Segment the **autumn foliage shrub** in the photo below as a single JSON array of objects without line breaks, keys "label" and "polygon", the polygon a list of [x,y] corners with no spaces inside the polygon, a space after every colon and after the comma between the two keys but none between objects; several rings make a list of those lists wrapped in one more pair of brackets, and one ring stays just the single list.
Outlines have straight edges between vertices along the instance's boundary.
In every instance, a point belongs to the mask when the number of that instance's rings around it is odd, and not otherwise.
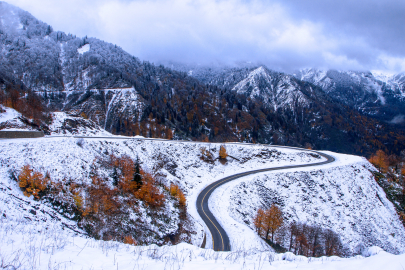
[{"label": "autumn foliage shrub", "polygon": [[[179,224],[179,231],[183,230],[181,224],[186,218],[186,199],[180,188],[176,185],[172,185],[168,188],[156,181],[155,177],[143,171],[139,164],[139,160],[133,160],[129,157],[124,155],[119,157],[112,155],[104,159],[96,159],[91,166],[90,177],[91,182],[66,179],[56,182],[51,182],[49,177],[35,171],[28,165],[24,166],[16,178],[21,188],[26,196],[33,196],[37,199],[47,200],[59,212],[78,222],[79,227],[83,228],[88,234],[98,239],[122,241],[129,244],[142,244],[143,235],[147,235],[143,239],[150,239],[154,237],[159,237],[144,224],[139,224],[139,217],[143,215],[140,211],[145,211],[152,220],[164,219],[169,220],[174,213],[164,213],[166,201],[168,200],[179,206],[178,216]],[[104,173],[99,173],[99,167],[111,172],[109,176]]]},{"label": "autumn foliage shrub", "polygon": [[380,150],[378,150],[369,160],[379,171],[381,173],[386,172],[386,171],[388,168],[388,162],[387,157],[384,151]]},{"label": "autumn foliage shrub", "polygon": [[178,185],[172,183],[170,186],[170,192],[171,196],[175,197],[179,203],[180,207],[186,208],[186,199],[184,194],[181,189],[180,189]]},{"label": "autumn foliage shrub", "polygon": [[200,156],[201,160],[206,161],[204,162],[212,163],[214,162],[214,158],[212,153],[210,153],[212,152],[206,149],[208,148],[204,147],[201,147],[200,150]]},{"label": "autumn foliage shrub", "polygon": [[136,198],[142,201],[148,206],[155,207],[159,207],[163,206],[165,201],[165,197],[163,193],[162,194],[158,188],[157,189],[157,184],[155,180],[150,174],[144,173],[143,176],[143,181],[145,181],[145,185],[144,183],[134,194]]},{"label": "autumn foliage shrub", "polygon": [[33,195],[35,199],[40,199],[44,194],[50,183],[49,179],[45,177],[39,172],[34,171],[29,165],[24,165],[18,177],[18,182],[19,186],[23,191],[24,195],[29,197],[29,196]]},{"label": "autumn foliage shrub", "polygon": [[124,237],[124,241],[122,241],[126,244],[135,245],[137,244],[135,240],[132,236],[129,235]]}]

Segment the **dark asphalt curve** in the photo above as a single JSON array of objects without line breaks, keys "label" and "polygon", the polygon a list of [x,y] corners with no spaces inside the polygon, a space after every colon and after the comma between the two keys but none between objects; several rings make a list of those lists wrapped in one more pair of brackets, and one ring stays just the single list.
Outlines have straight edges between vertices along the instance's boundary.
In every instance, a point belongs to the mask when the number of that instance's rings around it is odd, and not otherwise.
[{"label": "dark asphalt curve", "polygon": [[[213,248],[216,251],[230,251],[231,249],[229,238],[225,231],[218,222],[210,210],[208,204],[209,198],[216,188],[229,182],[245,176],[254,174],[262,172],[281,170],[294,168],[298,168],[318,166],[334,162],[335,159],[333,157],[326,154],[314,151],[303,149],[295,148],[291,148],[293,149],[309,151],[316,153],[326,158],[327,160],[322,162],[309,164],[284,166],[255,170],[254,170],[236,174],[231,176],[226,177],[215,182],[207,186],[199,195],[196,202],[197,210],[199,214],[203,220],[206,224],[210,231],[212,236]],[[282,147],[285,148],[290,148],[288,147]]]},{"label": "dark asphalt curve", "polygon": [[[313,152],[327,159],[326,161],[315,163],[299,165],[294,165],[277,167],[255,170],[245,172],[226,177],[215,182],[206,187],[199,195],[196,202],[197,210],[199,214],[211,232],[213,244],[213,249],[216,251],[230,251],[231,249],[229,238],[225,231],[218,222],[209,209],[208,202],[210,196],[216,188],[238,178],[262,172],[281,170],[285,169],[309,167],[318,166],[334,162],[334,158],[326,154],[311,150],[293,147],[273,145],[265,145],[274,148],[285,148],[303,151]],[[218,143],[205,142],[187,141],[180,141],[161,139],[157,139],[137,137],[115,136],[108,137],[106,136],[47,136],[41,138],[47,138],[68,137],[88,139],[107,139],[130,140],[144,140],[163,141],[173,143],[187,143],[210,144],[220,144]],[[221,144],[253,145],[259,145],[261,144],[243,143],[219,143]],[[35,139],[41,139],[40,137]],[[10,138],[5,140],[10,140]]]}]

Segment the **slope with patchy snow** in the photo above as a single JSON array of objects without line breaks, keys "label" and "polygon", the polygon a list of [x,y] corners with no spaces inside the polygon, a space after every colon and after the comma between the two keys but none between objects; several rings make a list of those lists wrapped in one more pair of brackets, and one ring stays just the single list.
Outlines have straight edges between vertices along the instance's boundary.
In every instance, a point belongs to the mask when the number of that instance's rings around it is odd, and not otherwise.
[{"label": "slope with patchy snow", "polygon": [[253,99],[256,98],[263,100],[264,103],[270,105],[276,110],[280,108],[284,109],[288,108],[292,109],[296,106],[309,107],[310,101],[306,95],[302,92],[300,87],[293,76],[287,75],[282,75],[278,73],[269,71],[265,67],[261,66],[249,73],[247,77],[234,86],[232,90],[237,92],[239,94],[243,94]]},{"label": "slope with patchy snow", "polygon": [[[258,207],[276,202],[283,207],[287,220],[305,221],[333,229],[340,234],[344,242],[352,249],[361,243],[366,246],[378,245],[392,252],[400,252],[404,250],[405,232],[391,204],[373,179],[369,170],[373,169],[367,161],[357,157],[334,154],[339,161],[326,167],[301,170],[297,172],[282,172],[249,177],[221,187],[216,193],[210,206],[229,232],[231,239],[237,237],[238,243],[233,242],[233,247],[263,247],[260,240],[244,222],[250,222]],[[205,147],[217,158],[220,144],[184,143],[171,141],[126,139],[117,136],[110,139],[86,139],[62,138],[20,139],[0,141],[0,170],[1,182],[8,187],[16,189],[16,183],[8,180],[11,171],[17,173],[24,164],[31,164],[35,170],[48,173],[54,181],[63,181],[67,179],[78,182],[90,183],[89,172],[94,159],[105,159],[112,153],[118,156],[126,154],[133,158],[139,157],[143,168],[167,183],[178,183],[186,193],[189,213],[199,222],[194,224],[197,233],[192,240],[195,245],[201,244],[203,225],[197,213],[194,203],[200,191],[210,183],[223,177],[239,172],[274,166],[319,162],[322,158],[310,153],[292,149],[274,148],[258,145],[227,144],[227,151],[230,156],[225,166],[216,159],[212,164],[201,159],[201,148]],[[112,173],[100,167],[100,172],[107,177]],[[210,238],[208,234],[206,245],[210,246]],[[244,230],[246,237],[239,237]]]}]

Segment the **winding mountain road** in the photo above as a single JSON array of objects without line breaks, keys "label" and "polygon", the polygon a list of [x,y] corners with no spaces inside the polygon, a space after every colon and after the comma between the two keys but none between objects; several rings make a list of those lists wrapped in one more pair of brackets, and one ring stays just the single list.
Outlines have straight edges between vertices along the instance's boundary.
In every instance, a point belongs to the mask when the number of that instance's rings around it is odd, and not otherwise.
[{"label": "winding mountain road", "polygon": [[[331,156],[317,151],[293,147],[284,146],[268,145],[273,148],[286,148],[295,150],[313,152],[327,159],[326,161],[315,163],[297,165],[293,165],[276,167],[254,170],[236,174],[221,179],[209,185],[198,195],[196,203],[197,211],[211,232],[213,245],[213,249],[216,251],[230,251],[231,249],[229,238],[227,234],[209,209],[208,202],[211,195],[215,190],[217,188],[229,182],[245,176],[263,172],[274,171],[295,168],[314,167],[334,162],[336,160]],[[79,136],[46,136],[46,138],[69,137],[87,139],[113,139],[126,140],[130,139],[162,141],[171,141],[165,139],[158,139],[138,137],[114,136]],[[223,143],[226,144],[255,145],[258,145],[250,143]],[[194,141],[172,141],[178,143],[198,143]],[[209,142],[197,142],[201,144],[212,144]],[[1,138],[0,140],[7,139],[14,139],[12,138]]]},{"label": "winding mountain road", "polygon": [[217,188],[229,182],[245,176],[254,174],[262,172],[274,171],[295,168],[311,167],[316,166],[322,165],[334,162],[335,160],[333,157],[326,154],[315,151],[290,147],[274,147],[277,148],[289,148],[302,150],[309,151],[316,153],[321,156],[326,158],[328,160],[321,162],[308,164],[283,166],[249,171],[229,176],[221,179],[207,186],[199,195],[196,202],[197,210],[199,214],[203,220],[206,224],[210,231],[212,236],[213,248],[216,251],[230,251],[231,249],[229,238],[225,230],[221,226],[210,210],[208,204],[209,199],[211,195],[215,190]]}]

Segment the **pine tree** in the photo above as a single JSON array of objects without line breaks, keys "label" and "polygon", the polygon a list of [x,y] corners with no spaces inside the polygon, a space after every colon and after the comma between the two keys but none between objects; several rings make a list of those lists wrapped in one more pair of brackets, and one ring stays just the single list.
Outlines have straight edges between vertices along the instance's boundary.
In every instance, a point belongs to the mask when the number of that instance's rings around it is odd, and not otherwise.
[{"label": "pine tree", "polygon": [[111,176],[113,180],[113,184],[114,186],[118,186],[119,181],[119,177],[118,173],[117,168],[118,167],[114,166],[113,171]]},{"label": "pine tree", "polygon": [[135,168],[133,178],[133,182],[135,182],[137,187],[136,188],[137,190],[141,188],[143,184],[142,180],[142,176],[140,172],[140,168],[139,159],[137,156],[137,159],[135,163]]}]

